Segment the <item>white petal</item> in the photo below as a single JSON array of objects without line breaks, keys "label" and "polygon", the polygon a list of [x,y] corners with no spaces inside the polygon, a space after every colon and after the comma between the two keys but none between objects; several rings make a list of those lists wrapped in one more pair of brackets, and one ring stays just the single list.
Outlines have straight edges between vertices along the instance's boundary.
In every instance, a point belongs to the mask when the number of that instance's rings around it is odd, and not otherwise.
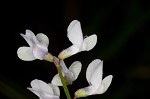
[{"label": "white petal", "polygon": [[49,44],[49,39],[48,38],[45,34],[41,33],[38,33],[36,36],[37,40],[41,43],[45,45],[47,48]]},{"label": "white petal", "polygon": [[37,44],[35,44],[37,45],[33,47],[33,55],[38,59],[43,60],[44,56],[48,54],[48,50],[47,47]]},{"label": "white petal", "polygon": [[34,44],[38,43],[38,41],[35,35],[32,31],[27,29],[26,32],[25,36],[26,35],[31,41],[32,39],[32,42],[36,43]]},{"label": "white petal", "polygon": [[32,88],[38,92],[41,92],[47,94],[54,95],[53,90],[48,84],[40,80],[34,79],[36,80],[31,81],[31,84]]},{"label": "white petal", "polygon": [[69,68],[69,69],[74,75],[74,80],[76,80],[81,70],[82,64],[78,61],[74,61],[76,62],[73,62]]},{"label": "white petal", "polygon": [[76,98],[85,97],[91,95],[93,95],[96,90],[96,88],[92,85],[89,86],[84,88],[82,88],[80,89],[75,92],[75,96]]},{"label": "white petal", "polygon": [[92,49],[93,49],[97,42],[97,38],[96,34],[94,34],[84,39],[83,44],[81,50],[82,51],[88,51]]},{"label": "white petal", "polygon": [[101,61],[100,59],[96,59],[94,60],[89,64],[87,69],[86,72],[86,78],[89,84],[90,82],[91,84],[91,77],[93,72],[98,65]]},{"label": "white petal", "polygon": [[60,92],[59,87],[54,85],[50,83],[48,84],[52,87],[54,94],[55,95],[59,97],[60,96]]},{"label": "white petal", "polygon": [[67,79],[66,80],[67,86],[68,84],[72,84],[72,83],[74,80],[74,75],[66,66],[63,60],[62,61],[61,59],[60,64],[62,71],[63,76]]},{"label": "white petal", "polygon": [[101,94],[105,92],[106,92],[112,81],[113,76],[112,75],[108,75],[110,76],[105,77],[102,82],[100,87],[97,89],[96,94]]},{"label": "white petal", "polygon": [[96,90],[96,88],[92,85],[90,85],[90,86],[83,88],[88,95],[92,95]]},{"label": "white petal", "polygon": [[79,47],[75,45],[73,45],[68,48],[59,53],[58,57],[60,58],[58,59],[62,59],[61,60],[69,57],[79,52]]},{"label": "white petal", "polygon": [[35,60],[35,57],[33,56],[32,49],[29,47],[20,47],[19,49],[18,47],[17,53],[18,57],[23,60],[26,61],[30,61]]},{"label": "white petal", "polygon": [[51,82],[52,84],[58,86],[62,86],[61,80],[60,79],[59,74],[56,74],[53,78]]},{"label": "white petal", "polygon": [[73,55],[79,52],[79,47],[74,45],[71,46],[65,50],[65,52],[71,55]]},{"label": "white petal", "polygon": [[89,65],[86,72],[86,78],[89,83],[93,85],[97,88],[101,83],[102,79],[102,71],[103,63],[100,59],[96,59],[92,61]]},{"label": "white petal", "polygon": [[81,28],[80,22],[76,20],[72,21],[68,27],[67,32],[68,32],[67,36],[72,43],[77,46],[80,47],[83,42],[83,36]]}]

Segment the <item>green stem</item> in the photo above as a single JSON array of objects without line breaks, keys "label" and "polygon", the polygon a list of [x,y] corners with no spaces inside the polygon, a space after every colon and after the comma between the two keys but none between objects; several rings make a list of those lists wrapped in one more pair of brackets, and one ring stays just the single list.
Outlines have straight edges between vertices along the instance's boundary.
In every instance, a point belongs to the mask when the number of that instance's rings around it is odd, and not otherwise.
[{"label": "green stem", "polygon": [[64,91],[67,97],[67,99],[71,99],[71,97],[69,91],[67,87],[63,76],[62,73],[60,66],[57,66],[57,69],[62,83]]}]

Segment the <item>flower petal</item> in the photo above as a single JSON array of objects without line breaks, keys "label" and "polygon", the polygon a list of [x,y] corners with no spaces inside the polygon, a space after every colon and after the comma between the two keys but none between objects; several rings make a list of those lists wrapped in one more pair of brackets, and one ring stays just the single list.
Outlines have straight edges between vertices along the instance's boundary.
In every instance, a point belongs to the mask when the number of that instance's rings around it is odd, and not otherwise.
[{"label": "flower petal", "polygon": [[73,62],[69,68],[69,70],[73,73],[74,77],[74,80],[76,80],[81,70],[82,64],[78,61],[74,61],[76,62]]},{"label": "flower petal", "polygon": [[94,91],[95,93],[96,88],[92,85],[89,86],[84,88],[82,88],[80,89],[75,92],[75,97],[78,98],[82,97],[86,97],[90,95],[93,95]]},{"label": "flower petal", "polygon": [[81,28],[80,22],[76,20],[72,21],[68,27],[67,32],[68,32],[67,36],[72,43],[77,46],[80,47],[83,42],[83,36]]},{"label": "flower petal", "polygon": [[68,84],[72,84],[72,83],[74,80],[74,75],[66,66],[63,60],[62,61],[61,59],[60,64],[62,71],[62,73],[66,81],[67,86]]},{"label": "flower petal", "polygon": [[35,60],[35,57],[33,56],[32,49],[29,47],[20,47],[19,49],[18,47],[17,53],[18,57],[23,60],[26,61],[30,61]]},{"label": "flower petal", "polygon": [[59,87],[54,85],[50,83],[48,84],[52,87],[54,94],[55,95],[59,97],[60,96],[60,92]]},{"label": "flower petal", "polygon": [[[66,85],[68,85],[72,84],[73,80],[73,76],[74,78],[73,73],[71,73],[70,71],[66,73],[62,72],[62,74],[63,74]],[[62,86],[61,80],[59,76],[59,74],[56,74],[53,78],[51,82],[52,84],[58,86]]]},{"label": "flower petal", "polygon": [[33,55],[38,59],[43,60],[44,56],[48,54],[48,50],[47,47],[37,44],[34,48],[33,46]]},{"label": "flower petal", "polygon": [[30,47],[34,47],[34,45],[39,43],[33,32],[27,29],[26,32],[26,34],[21,34],[23,33],[19,34],[26,40]]},{"label": "flower petal", "polygon": [[59,74],[56,74],[53,78],[51,82],[52,84],[58,86],[62,86],[61,80],[60,79]]},{"label": "flower petal", "polygon": [[32,39],[32,42],[36,43],[34,44],[38,43],[38,41],[35,35],[32,31],[27,29],[26,32],[25,36],[26,35],[31,41]]},{"label": "flower petal", "polygon": [[84,39],[82,49],[81,47],[81,51],[88,51],[92,49],[93,49],[97,42],[97,38],[96,34],[94,34]]},{"label": "flower petal", "polygon": [[[36,80],[31,81],[31,84],[32,88],[26,88],[28,89],[38,96],[39,98],[40,99],[59,99],[60,93],[59,88],[58,87],[51,84],[48,84],[40,80],[34,79]],[[55,91],[54,93],[53,95],[53,91]]]},{"label": "flower petal", "polygon": [[79,52],[79,47],[75,45],[74,45],[70,46],[70,47],[66,49],[59,53],[61,54],[58,55],[59,59],[64,59],[69,57]]},{"label": "flower petal", "polygon": [[47,94],[54,95],[53,90],[49,85],[41,80],[40,80],[34,79],[36,80],[31,81],[31,85],[34,90],[38,92],[46,93]]},{"label": "flower petal", "polygon": [[97,89],[96,94],[101,94],[105,92],[106,92],[112,81],[113,76],[111,75],[110,75],[106,77],[102,80],[101,86]]},{"label": "flower petal", "polygon": [[86,72],[86,78],[89,83],[90,84],[94,85],[96,88],[101,84],[102,78],[102,71],[103,63],[100,59],[96,59],[92,61],[89,65]]},{"label": "flower petal", "polygon": [[49,44],[49,39],[48,38],[45,34],[41,33],[38,33],[36,36],[37,40],[41,43],[43,44],[41,45],[45,45],[47,48]]}]

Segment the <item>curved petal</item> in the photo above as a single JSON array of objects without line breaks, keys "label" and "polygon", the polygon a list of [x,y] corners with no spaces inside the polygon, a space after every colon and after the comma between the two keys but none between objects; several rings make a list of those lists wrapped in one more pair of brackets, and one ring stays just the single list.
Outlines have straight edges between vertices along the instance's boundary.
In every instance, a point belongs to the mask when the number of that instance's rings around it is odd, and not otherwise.
[{"label": "curved petal", "polygon": [[17,53],[18,57],[23,60],[26,61],[31,61],[37,59],[33,56],[32,49],[29,47],[20,47],[19,49],[18,47]]},{"label": "curved petal", "polygon": [[59,87],[54,85],[50,83],[48,84],[52,87],[54,94],[55,95],[59,97],[60,96],[60,92]]},{"label": "curved petal", "polygon": [[96,87],[97,87],[101,84],[102,78],[102,69],[103,63],[100,59],[96,59],[92,61],[89,65],[86,72],[86,78],[88,82]]},{"label": "curved petal", "polygon": [[74,80],[76,80],[81,70],[82,66],[82,64],[78,61],[74,61],[76,62],[73,62],[69,68],[69,70],[73,73],[74,77]]},{"label": "curved petal", "polygon": [[91,84],[95,86],[97,88],[98,88],[102,81],[102,72],[103,62],[101,61],[95,69],[92,74],[91,79]]},{"label": "curved petal", "polygon": [[94,34],[90,36],[85,38],[83,42],[83,44],[81,50],[82,51],[88,51],[92,49],[93,49],[97,42],[97,36],[98,35]]},{"label": "curved petal", "polygon": [[48,38],[45,34],[41,33],[38,33],[36,36],[37,39],[41,44],[46,46],[47,48],[49,44],[49,39]]},{"label": "curved petal", "polygon": [[96,88],[92,85],[89,86],[84,88],[82,88],[80,89],[75,92],[75,96],[76,98],[85,97],[90,95],[94,95],[93,94],[96,90]]},{"label": "curved petal", "polygon": [[60,79],[59,74],[56,74],[53,78],[51,82],[52,84],[58,86],[62,86],[61,80]]},{"label": "curved petal", "polygon": [[35,35],[31,30],[27,29],[26,32],[26,34],[25,34],[30,40],[36,44],[37,42],[38,44],[38,41]]},{"label": "curved petal", "polygon": [[89,64],[87,69],[86,72],[86,78],[89,84],[90,82],[91,84],[91,77],[93,72],[98,65],[101,61],[100,59],[96,59],[94,60]]},{"label": "curved petal", "polygon": [[63,60],[60,61],[61,70],[62,68],[62,73],[66,81],[66,84],[72,84],[72,83],[74,80],[74,75],[66,66]]},{"label": "curved petal", "polygon": [[51,95],[55,94],[53,93],[53,89],[46,83],[41,80],[36,79],[32,81],[31,80],[31,85],[34,90],[38,92],[46,93]]},{"label": "curved petal", "polygon": [[48,50],[47,47],[37,44],[34,48],[33,46],[33,55],[38,59],[43,60],[44,56],[48,54]]},{"label": "curved petal", "polygon": [[67,33],[68,31],[67,36],[71,42],[75,45],[79,47],[82,45],[83,41],[83,36],[81,28],[80,22],[76,20],[72,21],[68,27],[67,31]]},{"label": "curved petal", "polygon": [[101,94],[105,92],[106,92],[112,81],[113,76],[112,75],[108,75],[110,76],[105,77],[102,82],[100,87],[97,89],[96,94]]}]

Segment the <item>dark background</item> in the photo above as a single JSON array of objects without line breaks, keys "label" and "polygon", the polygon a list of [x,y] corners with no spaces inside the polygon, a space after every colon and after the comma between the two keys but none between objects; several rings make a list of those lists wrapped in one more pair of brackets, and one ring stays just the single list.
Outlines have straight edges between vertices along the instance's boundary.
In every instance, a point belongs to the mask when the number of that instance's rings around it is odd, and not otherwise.
[{"label": "dark background", "polygon": [[[70,46],[71,44],[67,37],[67,28],[71,21],[76,19],[80,21],[83,33],[84,36],[88,35],[97,34],[98,38],[97,45],[91,51],[87,52],[82,52],[70,57],[64,60],[68,68],[71,64],[71,63],[77,60],[81,61],[83,67],[81,72],[77,80],[70,86],[68,86],[72,98],[74,93],[78,89],[83,87],[88,86],[88,84],[85,77],[86,69],[89,63],[95,59],[100,59],[104,61],[103,78],[108,75],[112,74],[114,76],[111,84],[106,93],[100,95],[90,96],[84,99],[90,99],[94,98],[101,99],[149,99],[150,89],[150,34],[150,28],[149,30],[150,22],[150,5],[148,1],[144,0],[59,0],[54,1],[44,2],[39,1],[33,2],[24,1],[12,2],[1,2],[1,15],[0,19],[1,29],[1,48],[0,91],[0,99],[38,99],[38,97],[31,92],[25,88],[30,87],[30,82],[34,79],[40,79],[46,82],[51,82],[52,77],[57,73],[57,71],[53,63],[50,63],[46,61],[35,60],[30,62],[26,62],[19,59],[16,54],[18,47],[28,45],[24,39],[20,35],[20,33],[25,33],[25,29],[29,29],[36,34],[41,32],[45,34],[49,37],[49,52],[56,56],[64,49]],[[66,99],[62,86],[60,88],[61,95],[60,98]]]}]

